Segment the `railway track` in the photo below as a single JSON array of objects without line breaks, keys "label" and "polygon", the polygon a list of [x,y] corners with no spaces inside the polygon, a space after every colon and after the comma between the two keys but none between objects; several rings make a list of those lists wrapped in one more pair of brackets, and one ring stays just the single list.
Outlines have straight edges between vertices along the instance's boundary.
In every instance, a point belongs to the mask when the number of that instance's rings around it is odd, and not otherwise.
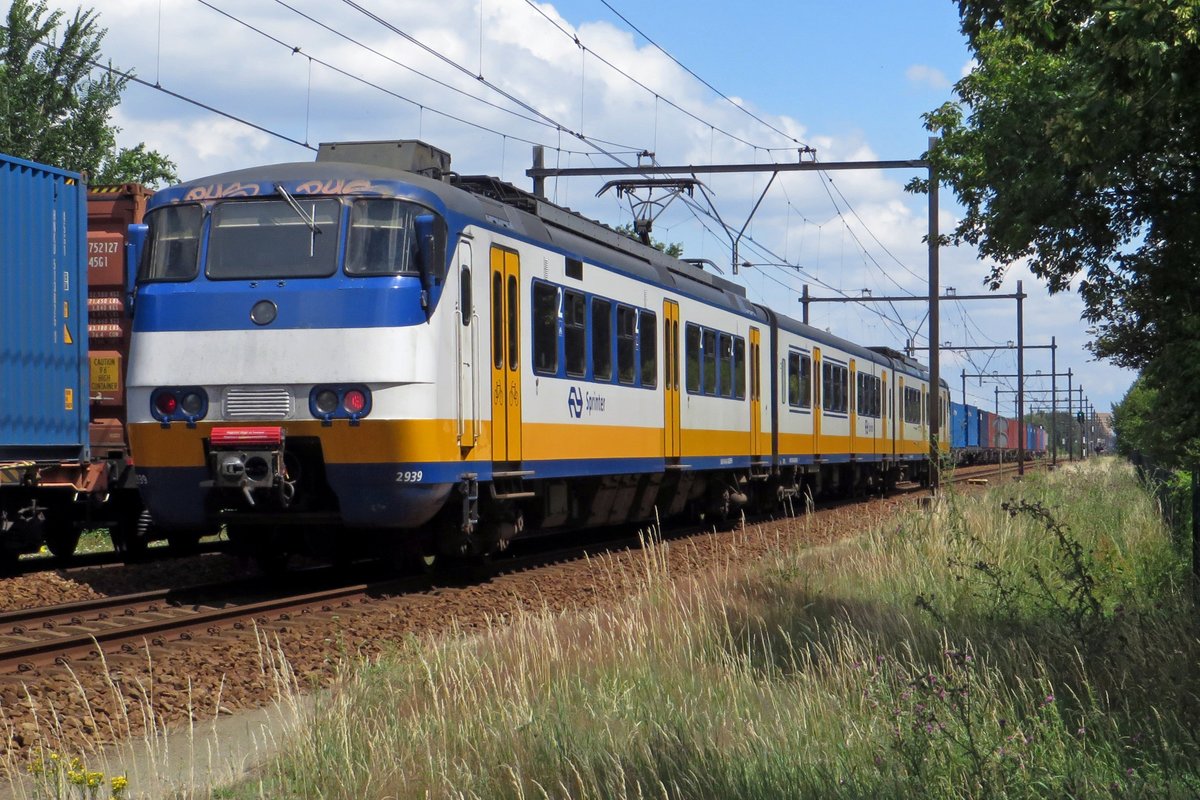
[{"label": "railway track", "polygon": [[227,551],[228,543],[222,541],[202,542],[194,549],[185,554],[174,551],[168,546],[150,547],[133,562],[128,561],[124,555],[112,550],[74,554],[64,557],[45,554],[26,556],[15,562],[5,565],[0,577],[11,577],[52,570],[70,570],[111,566],[120,567],[132,563],[147,563],[159,560],[222,552]]},{"label": "railway track", "polygon": [[[272,590],[259,579],[246,579],[181,589],[164,589],[58,605],[0,613],[0,674],[18,674],[99,656],[143,651],[147,647],[163,647],[204,637],[216,637],[253,628],[293,624],[308,619],[326,618],[382,599],[407,594],[436,592],[443,586],[468,582],[453,576],[414,576],[348,583],[337,577],[345,572],[328,569],[293,573],[287,584],[333,584],[315,591],[290,592],[284,584]],[[615,535],[611,529],[585,537],[583,542],[547,550],[526,544],[489,565],[492,575],[514,574],[598,554],[638,548],[642,542],[640,534],[624,529]],[[947,482],[959,483],[1015,476],[1014,467],[985,466],[957,469]],[[677,539],[712,530],[711,523],[673,526],[666,538]],[[915,484],[898,487],[900,493],[918,493],[922,488]],[[858,500],[831,504],[837,506]]]}]

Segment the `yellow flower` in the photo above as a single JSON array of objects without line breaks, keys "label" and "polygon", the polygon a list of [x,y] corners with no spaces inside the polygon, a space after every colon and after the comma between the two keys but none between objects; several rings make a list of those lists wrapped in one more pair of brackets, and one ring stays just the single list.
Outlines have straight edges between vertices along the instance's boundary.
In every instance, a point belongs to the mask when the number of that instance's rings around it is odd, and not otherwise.
[{"label": "yellow flower", "polygon": [[89,771],[86,775],[86,783],[88,787],[93,789],[99,787],[103,781],[104,776],[103,772],[95,771]]},{"label": "yellow flower", "polygon": [[111,778],[112,793],[114,798],[118,798],[128,786],[128,780],[126,776],[122,775],[118,775]]}]

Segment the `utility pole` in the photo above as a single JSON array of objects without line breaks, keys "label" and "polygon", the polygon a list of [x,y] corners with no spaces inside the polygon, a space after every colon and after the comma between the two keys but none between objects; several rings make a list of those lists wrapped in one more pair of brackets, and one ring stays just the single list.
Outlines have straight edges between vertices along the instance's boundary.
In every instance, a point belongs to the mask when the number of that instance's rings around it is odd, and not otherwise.
[{"label": "utility pole", "polygon": [[[935,347],[940,340],[939,267],[938,176],[933,166],[929,164],[928,235],[928,292],[930,359],[930,389],[928,399],[928,414],[930,422],[930,488],[936,491],[940,482],[940,455],[939,444],[943,422],[940,416],[942,407],[940,389],[940,353]],[[928,137],[928,147],[931,151],[936,143],[935,137]]]}]

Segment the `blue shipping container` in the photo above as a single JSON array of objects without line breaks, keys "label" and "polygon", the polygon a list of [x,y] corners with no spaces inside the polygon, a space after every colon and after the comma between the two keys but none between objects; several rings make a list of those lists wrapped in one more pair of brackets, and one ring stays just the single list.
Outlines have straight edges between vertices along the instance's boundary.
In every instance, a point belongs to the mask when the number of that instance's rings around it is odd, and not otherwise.
[{"label": "blue shipping container", "polygon": [[970,448],[978,448],[980,444],[979,425],[980,427],[980,413],[978,408],[972,405],[966,406],[967,424],[967,437],[966,446]]},{"label": "blue shipping container", "polygon": [[966,425],[967,423],[967,407],[951,400],[950,407],[951,443],[953,449],[961,449],[966,447],[967,437]]},{"label": "blue shipping container", "polygon": [[0,154],[0,387],[4,403],[0,403],[0,462],[73,460],[87,457],[89,400],[87,392],[88,349],[87,307],[86,190],[78,174]]}]

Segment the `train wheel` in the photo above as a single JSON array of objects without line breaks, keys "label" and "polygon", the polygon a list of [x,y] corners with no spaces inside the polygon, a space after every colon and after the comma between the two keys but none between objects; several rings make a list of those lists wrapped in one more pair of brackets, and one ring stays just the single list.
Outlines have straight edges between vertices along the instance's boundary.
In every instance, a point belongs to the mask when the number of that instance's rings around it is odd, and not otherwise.
[{"label": "train wheel", "polygon": [[77,547],[81,532],[72,519],[68,509],[53,505],[44,509],[42,526],[44,542],[48,550],[59,559],[66,560],[73,556]]},{"label": "train wheel", "polygon": [[73,556],[77,547],[81,534],[79,530],[72,527],[63,527],[45,531],[45,543],[50,552],[60,559],[66,560]]},{"label": "train wheel", "polygon": [[152,532],[153,522],[147,510],[134,506],[123,513],[117,525],[110,532],[114,550],[121,555],[126,563],[136,562],[144,559]]}]

